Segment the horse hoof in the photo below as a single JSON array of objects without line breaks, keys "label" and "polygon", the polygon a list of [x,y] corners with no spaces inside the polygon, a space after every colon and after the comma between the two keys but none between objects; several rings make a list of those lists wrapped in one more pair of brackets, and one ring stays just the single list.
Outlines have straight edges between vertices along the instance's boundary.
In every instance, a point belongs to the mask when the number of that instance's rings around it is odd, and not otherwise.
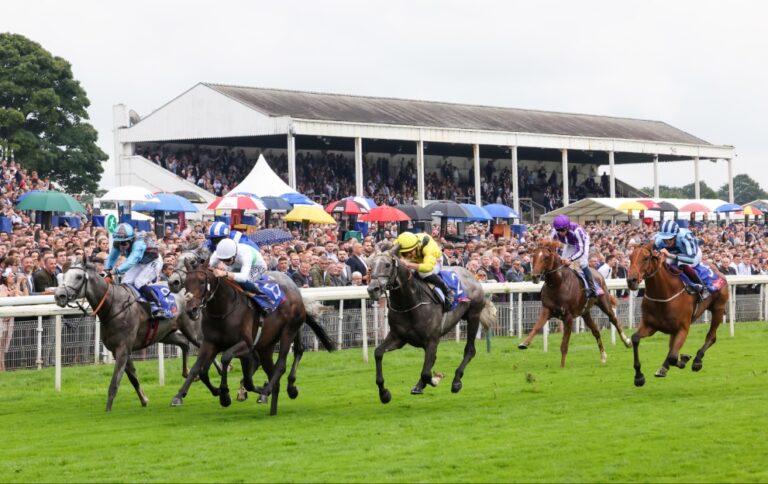
[{"label": "horse hoof", "polygon": [[668,369],[662,366],[663,367],[660,367],[654,375],[656,377],[663,378],[667,376],[668,370]]},{"label": "horse hoof", "polygon": [[238,392],[236,399],[241,402],[247,400],[248,396],[247,390],[243,388],[241,388]]},{"label": "horse hoof", "polygon": [[268,403],[268,396],[266,395],[260,394],[258,399],[257,402],[257,403],[262,404]]},{"label": "horse hoof", "polygon": [[288,387],[287,392],[290,399],[296,399],[299,393],[298,388],[294,386],[295,387]]},{"label": "horse hoof", "polygon": [[223,407],[228,407],[232,404],[231,399],[228,392],[224,393],[219,396],[220,404]]},{"label": "horse hoof", "polygon": [[416,386],[412,388],[411,393],[413,395],[420,395],[424,393],[423,388],[418,386]]},{"label": "horse hoof", "polygon": [[642,375],[638,377],[635,377],[634,384],[636,387],[640,387],[644,386],[645,382],[645,377]]},{"label": "horse hoof", "polygon": [[607,353],[603,352],[601,354],[601,363],[605,364],[607,361]]},{"label": "horse hoof", "polygon": [[701,370],[703,366],[703,362],[699,360],[695,360],[692,365],[691,369],[693,370],[691,371],[697,372]]},{"label": "horse hoof", "polygon": [[452,383],[451,392],[454,393],[458,393],[463,387],[462,383],[459,381]]},{"label": "horse hoof", "polygon": [[524,343],[519,343],[521,344],[518,344],[517,348],[521,350],[525,350],[528,349],[528,344]]},{"label": "horse hoof", "polygon": [[677,366],[681,369],[684,369],[691,357],[690,355],[681,355]]},{"label": "horse hoof", "polygon": [[392,397],[390,392],[389,390],[385,390],[381,392],[380,393],[380,400],[382,404],[386,404],[390,402]]},{"label": "horse hoof", "polygon": [[180,398],[176,397],[172,399],[171,406],[174,407],[182,406],[183,402],[184,401]]}]

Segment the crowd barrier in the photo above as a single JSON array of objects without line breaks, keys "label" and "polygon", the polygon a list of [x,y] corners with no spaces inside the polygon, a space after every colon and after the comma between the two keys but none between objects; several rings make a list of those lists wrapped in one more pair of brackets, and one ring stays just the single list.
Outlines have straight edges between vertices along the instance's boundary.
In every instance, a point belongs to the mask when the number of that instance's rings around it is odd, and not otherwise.
[{"label": "crowd barrier", "polygon": [[[101,342],[99,320],[76,309],[58,307],[53,302],[53,295],[0,298],[0,341],[5,331],[12,331],[8,352],[3,356],[6,370],[54,367],[54,384],[57,391],[61,389],[62,367],[71,365],[109,363],[113,358]],[[340,348],[361,348],[363,360],[368,361],[369,347],[378,345],[388,331],[385,300],[370,301],[365,287],[347,286],[301,289],[305,298],[329,304],[320,321]],[[522,337],[531,329],[539,313],[540,303],[535,297],[542,285],[529,282],[513,283],[493,283],[483,284],[486,293],[498,295],[505,301],[495,303],[498,310],[498,322],[486,334]],[[729,325],[729,335],[734,337],[736,321],[768,320],[768,275],[751,276],[727,276],[732,295],[724,323]],[[630,293],[629,297],[619,298],[616,310],[617,316],[625,327],[634,328],[640,320],[640,302],[642,298]],[[165,377],[164,359],[181,356],[177,348],[158,344],[134,353],[134,359],[157,358],[159,363],[159,382],[163,385]],[[601,329],[610,328],[612,344],[616,344],[615,330],[603,313],[594,309],[591,314]],[[305,326],[302,336],[306,348],[318,350],[318,342],[312,332]],[[548,351],[548,336],[550,331],[557,330],[557,320],[553,319],[544,328],[541,342],[543,351]],[[460,341],[466,330],[466,323],[462,322],[444,338]],[[627,290],[626,281],[622,279],[606,280],[609,291]],[[710,314],[706,311],[696,323],[708,323]],[[575,323],[575,331],[584,331],[583,321],[579,318]],[[737,295],[736,287],[744,288]]]}]

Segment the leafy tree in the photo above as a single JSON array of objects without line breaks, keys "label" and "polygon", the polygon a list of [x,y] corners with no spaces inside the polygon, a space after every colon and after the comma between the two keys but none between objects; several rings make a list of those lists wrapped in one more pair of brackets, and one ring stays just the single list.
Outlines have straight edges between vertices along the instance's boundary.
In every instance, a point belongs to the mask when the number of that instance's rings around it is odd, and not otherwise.
[{"label": "leafy tree", "polygon": [[49,177],[73,193],[94,191],[103,170],[102,163],[108,156],[96,145],[97,131],[84,120],[88,119],[87,107],[91,105],[80,83],[73,78],[70,63],[61,58],[53,56],[38,44],[18,34],[0,33],[0,140],[14,151],[15,156],[27,170],[37,170],[40,177]]},{"label": "leafy tree", "polygon": [[[741,205],[757,199],[768,199],[768,194],[759,185],[756,181],[746,174],[740,174],[733,177],[734,197],[734,202]],[[722,185],[718,192],[719,198],[728,201],[728,183]]]},{"label": "leafy tree", "polygon": [[[681,187],[671,187],[664,185],[659,185],[659,198],[690,198],[683,195]],[[640,190],[653,195],[654,191],[653,187],[645,187]]]},{"label": "leafy tree", "polygon": [[[709,187],[705,182],[701,181],[700,184],[700,198],[709,199],[718,198],[717,194],[714,189]],[[686,185],[681,188],[682,194],[681,198],[692,199],[696,198],[695,195],[695,183],[690,184]]]}]

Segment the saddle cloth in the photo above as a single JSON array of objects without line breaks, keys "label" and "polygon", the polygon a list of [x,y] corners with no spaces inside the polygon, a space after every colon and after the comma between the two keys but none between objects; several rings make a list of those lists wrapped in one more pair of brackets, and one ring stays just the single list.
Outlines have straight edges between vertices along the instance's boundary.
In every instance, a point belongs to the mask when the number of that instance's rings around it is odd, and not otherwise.
[{"label": "saddle cloth", "polygon": [[[570,269],[578,276],[581,281],[582,285],[585,290],[587,289],[587,282],[583,274],[580,270]],[[600,296],[604,294],[602,287],[594,281],[594,273],[593,275],[593,282],[595,282],[593,285],[595,295]]]},{"label": "saddle cloth", "polygon": [[[442,270],[439,274],[448,287],[453,291],[454,299],[450,309],[452,311],[462,302],[469,301],[469,299],[466,295],[458,275],[452,271]],[[436,287],[433,287],[433,291],[437,294],[441,301],[445,301],[445,296],[440,288]]]},{"label": "saddle cloth", "polygon": [[[704,264],[699,264],[695,269],[701,280],[706,286],[708,291],[711,293],[717,292],[725,286],[727,281],[718,275],[709,267]],[[693,284],[689,277],[681,270],[679,274],[685,285],[689,285]],[[673,267],[676,273],[679,269]]]},{"label": "saddle cloth", "polygon": [[[151,302],[151,309],[153,313],[157,309],[162,309],[165,319],[170,319],[176,316],[178,312],[178,309],[175,298],[168,287],[165,283],[155,283],[147,285],[154,293],[157,298],[161,303],[160,307],[158,308],[155,302]],[[133,285],[128,285],[134,292],[140,302],[148,302],[144,296]]]},{"label": "saddle cloth", "polygon": [[265,276],[263,276],[253,283],[259,288],[260,293],[249,293],[252,300],[268,314],[274,312],[285,300],[286,296],[283,290],[275,280]]}]

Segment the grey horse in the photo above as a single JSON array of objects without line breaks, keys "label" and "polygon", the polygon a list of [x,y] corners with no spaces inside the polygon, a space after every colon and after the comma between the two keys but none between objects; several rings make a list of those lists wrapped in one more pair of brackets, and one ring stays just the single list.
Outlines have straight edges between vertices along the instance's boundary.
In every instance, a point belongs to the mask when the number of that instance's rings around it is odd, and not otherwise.
[{"label": "grey horse", "polygon": [[401,348],[406,344],[425,349],[425,356],[420,378],[412,390],[411,394],[422,394],[426,384],[433,385],[431,372],[436,359],[439,340],[463,319],[467,321],[466,343],[462,362],[456,370],[451,388],[454,393],[461,391],[464,369],[475,354],[475,338],[480,324],[487,329],[496,321],[496,309],[492,302],[485,297],[483,289],[467,269],[459,267],[444,268],[455,273],[463,286],[465,299],[453,311],[443,314],[440,302],[432,289],[410,270],[399,262],[399,244],[373,257],[369,264],[371,276],[368,292],[371,299],[376,300],[383,294],[387,294],[388,318],[390,330],[385,339],[375,350],[376,372],[376,381],[381,402],[387,404],[391,399],[391,392],[385,388],[382,367],[383,356],[385,352]]},{"label": "grey horse", "polygon": [[139,303],[134,292],[128,286],[111,284],[97,273],[94,265],[83,262],[82,258],[77,258],[64,274],[63,286],[57,288],[54,294],[56,304],[62,308],[84,297],[93,309],[93,314],[98,316],[101,326],[101,337],[104,344],[113,354],[115,359],[115,366],[108,393],[106,411],[110,411],[124,372],[128,375],[142,406],[146,406],[149,400],[141,388],[130,353],[158,342],[177,345],[181,348],[183,357],[183,377],[188,376],[187,357],[190,342],[199,347],[202,340],[200,321],[191,318],[185,309],[185,297],[182,293],[174,295],[178,309],[176,317],[169,319],[151,320],[148,303]]}]

